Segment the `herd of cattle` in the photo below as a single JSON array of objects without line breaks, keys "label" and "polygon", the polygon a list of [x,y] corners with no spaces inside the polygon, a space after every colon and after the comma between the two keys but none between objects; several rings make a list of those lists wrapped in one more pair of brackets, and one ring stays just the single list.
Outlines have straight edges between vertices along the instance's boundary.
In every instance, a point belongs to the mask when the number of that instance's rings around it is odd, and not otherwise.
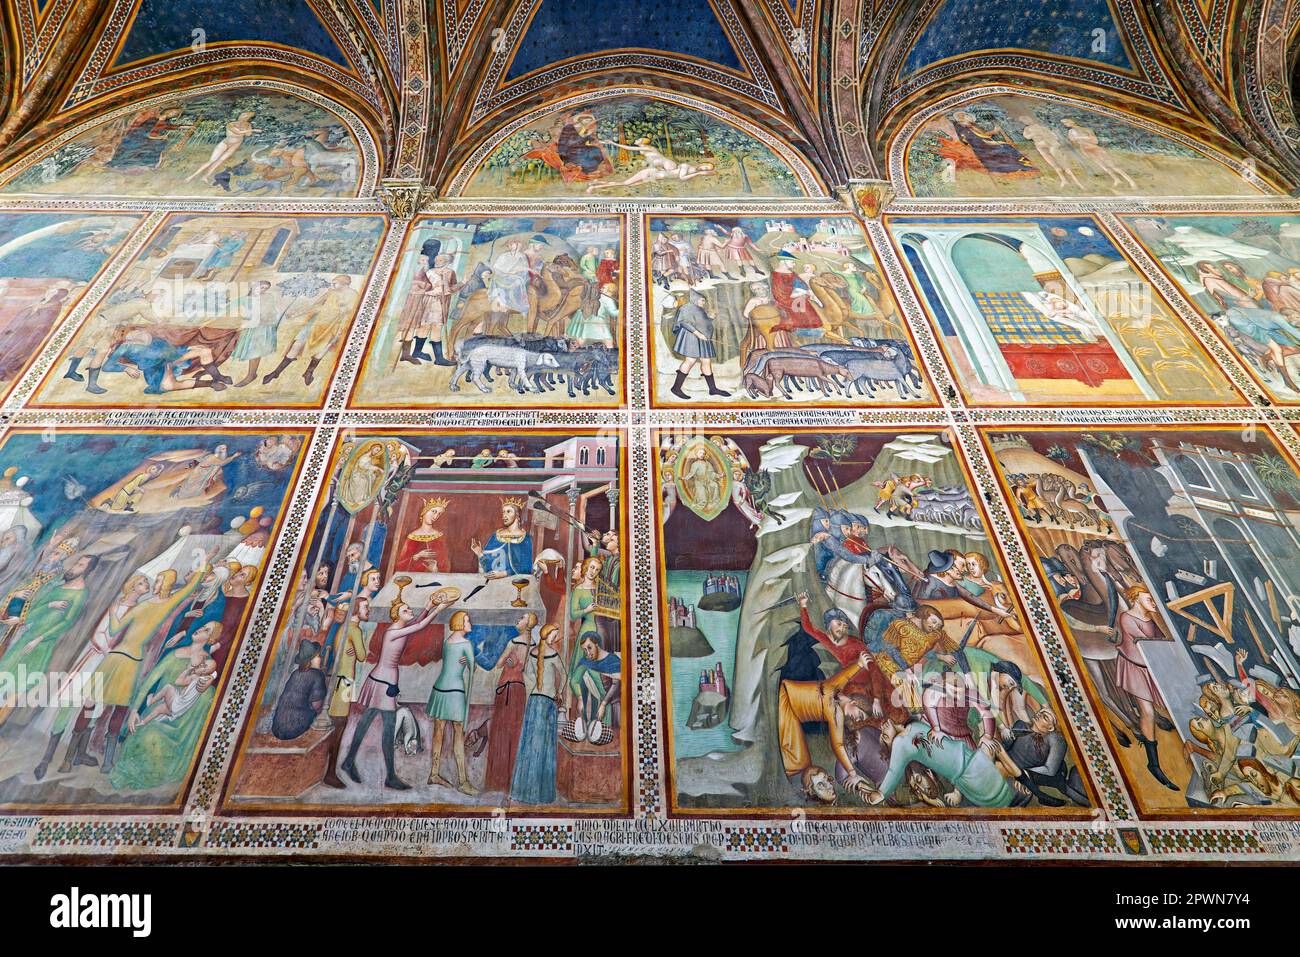
[{"label": "herd of cattle", "polygon": [[[854,337],[846,343],[818,343],[789,348],[756,350],[750,354],[743,369],[743,386],[752,398],[770,398],[778,394],[792,400],[799,391],[829,396],[876,398],[885,389],[901,400],[923,396],[921,376],[910,348],[901,340]],[[619,368],[619,349],[599,342],[579,344],[565,337],[521,333],[506,335],[474,335],[462,342],[449,389],[459,392],[462,382],[474,384],[484,394],[494,390],[494,372],[506,374],[508,387],[519,394],[551,392],[563,387],[570,399],[602,390],[613,396],[616,390],[614,380]]]},{"label": "herd of cattle", "polygon": [[785,399],[794,399],[793,391],[814,392],[821,396],[840,396],[848,398],[855,394],[875,398],[881,389],[892,388],[899,400],[923,396],[921,377],[910,349],[902,340],[853,337],[846,343],[814,343],[792,348],[756,350],[748,356],[743,372],[743,386],[752,398],[770,398],[778,391]]},{"label": "herd of cattle", "polygon": [[483,393],[492,392],[495,372],[507,373],[509,387],[519,394],[549,392],[563,385],[571,398],[603,389],[611,395],[615,394],[614,378],[619,367],[618,349],[601,343],[587,343],[579,345],[564,337],[529,334],[471,336],[461,344],[450,387],[451,391],[459,391],[461,381],[472,382]]}]

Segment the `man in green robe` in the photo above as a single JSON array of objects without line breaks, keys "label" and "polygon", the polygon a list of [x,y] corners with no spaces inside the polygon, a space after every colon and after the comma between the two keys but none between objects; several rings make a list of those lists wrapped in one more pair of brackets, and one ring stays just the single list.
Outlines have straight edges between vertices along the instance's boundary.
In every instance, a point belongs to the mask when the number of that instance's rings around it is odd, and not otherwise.
[{"label": "man in green robe", "polygon": [[197,646],[209,653],[215,651],[222,634],[221,621],[209,621],[165,651],[160,659],[136,686],[131,705],[132,719],[128,723],[116,762],[109,773],[109,782],[119,792],[150,790],[165,787],[175,788],[184,780],[192,764],[217,695],[216,681],[201,682],[202,690],[186,703],[180,713],[145,722],[141,718],[159,698],[164,688],[175,683],[192,662],[193,656],[178,654],[181,649]]},{"label": "man in green robe", "polygon": [[3,619],[0,623],[15,628],[0,663],[0,674],[8,674],[16,683],[20,667],[25,667],[26,675],[43,674],[48,670],[57,644],[77,620],[86,603],[87,591],[85,576],[93,570],[97,562],[95,556],[81,555],[71,560],[66,566],[61,580],[47,582],[29,597],[25,617],[16,616]]},{"label": "man in green robe", "polygon": [[868,285],[855,264],[850,260],[844,264],[842,270],[835,270],[836,274],[845,281],[849,295],[849,302],[850,312],[853,316],[864,317],[872,317],[876,314],[877,310],[868,293]]},{"label": "man in green robe", "polygon": [[953,784],[954,791],[943,796],[946,804],[956,806],[964,799],[971,805],[984,808],[1003,808],[1028,804],[1028,795],[1017,790],[999,768],[999,763],[1011,764],[1003,753],[994,759],[981,748],[972,749],[967,743],[952,737],[944,737],[936,741],[927,722],[915,720],[903,727],[885,718],[880,730],[881,747],[889,752],[888,772],[877,788],[865,788],[862,795],[868,804],[878,804],[895,791],[905,778],[908,765],[914,760]]}]

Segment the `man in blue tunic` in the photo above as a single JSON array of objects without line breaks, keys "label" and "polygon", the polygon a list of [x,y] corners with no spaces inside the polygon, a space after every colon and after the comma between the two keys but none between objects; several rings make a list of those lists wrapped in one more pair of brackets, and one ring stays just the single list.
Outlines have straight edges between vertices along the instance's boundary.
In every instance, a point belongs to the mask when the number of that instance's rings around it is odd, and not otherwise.
[{"label": "man in blue tunic", "polygon": [[[533,566],[533,544],[523,520],[525,500],[507,497],[501,504],[501,525],[484,545],[473,538],[470,543],[470,548],[478,558],[479,569],[490,579],[521,576],[531,577]],[[478,625],[468,635],[476,650],[476,665],[489,670],[495,666],[505,647],[517,632],[513,626]]]},{"label": "man in blue tunic", "polygon": [[[97,374],[87,382],[86,391],[101,395],[105,390],[97,384],[98,372],[124,372],[134,378],[143,378],[145,383],[144,394],[153,395],[205,387],[220,391],[225,389],[227,380],[216,367],[210,349],[174,344],[143,329],[133,329],[126,334],[98,369],[87,369]],[[196,362],[208,375],[207,379],[181,378],[190,362]]]}]

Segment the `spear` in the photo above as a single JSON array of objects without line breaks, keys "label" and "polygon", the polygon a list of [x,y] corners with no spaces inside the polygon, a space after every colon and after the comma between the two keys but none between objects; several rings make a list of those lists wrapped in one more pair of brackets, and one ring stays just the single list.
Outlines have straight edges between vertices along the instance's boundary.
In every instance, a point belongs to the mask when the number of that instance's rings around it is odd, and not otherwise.
[{"label": "spear", "polygon": [[588,536],[593,536],[597,539],[601,538],[601,533],[589,527],[575,519],[567,513],[554,508],[539,494],[535,492],[528,492],[528,498],[533,508],[562,519]]}]

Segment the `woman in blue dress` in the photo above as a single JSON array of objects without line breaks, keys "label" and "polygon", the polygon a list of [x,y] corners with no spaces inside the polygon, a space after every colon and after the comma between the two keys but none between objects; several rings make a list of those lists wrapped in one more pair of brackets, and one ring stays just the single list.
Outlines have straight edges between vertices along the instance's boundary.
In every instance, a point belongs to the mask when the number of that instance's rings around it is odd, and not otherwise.
[{"label": "woman in blue dress", "polygon": [[565,686],[568,671],[558,648],[561,637],[560,631],[554,624],[543,627],[539,640],[530,650],[524,669],[524,686],[529,692],[509,794],[511,801],[532,805],[550,805],[556,801],[556,772],[558,741],[558,699]]}]

